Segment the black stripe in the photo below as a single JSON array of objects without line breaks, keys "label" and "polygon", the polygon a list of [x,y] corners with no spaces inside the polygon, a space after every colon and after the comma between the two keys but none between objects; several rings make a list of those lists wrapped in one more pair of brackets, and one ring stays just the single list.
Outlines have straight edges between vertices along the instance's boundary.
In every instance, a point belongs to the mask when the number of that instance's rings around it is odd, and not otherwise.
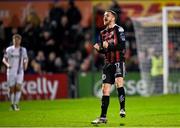
[{"label": "black stripe", "polygon": [[22,55],[22,49],[21,46],[19,52],[20,56],[19,54],[19,60],[17,73],[18,75],[20,72],[21,65]]},{"label": "black stripe", "polygon": [[123,44],[122,45],[123,42],[121,40],[120,34],[118,30],[119,28],[117,25],[115,28],[117,36],[118,43],[116,44],[119,46],[116,46],[120,48],[118,48],[120,61],[125,61],[125,59],[123,51],[124,51]]}]

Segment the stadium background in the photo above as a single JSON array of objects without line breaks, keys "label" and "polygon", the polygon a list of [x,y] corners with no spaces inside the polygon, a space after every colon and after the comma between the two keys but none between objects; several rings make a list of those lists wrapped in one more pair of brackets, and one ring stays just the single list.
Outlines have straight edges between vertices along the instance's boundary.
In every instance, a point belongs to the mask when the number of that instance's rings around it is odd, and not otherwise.
[{"label": "stadium background", "polygon": [[[100,96],[101,70],[103,63],[103,57],[98,55],[93,51],[93,42],[97,42],[98,32],[103,29],[102,20],[104,10],[108,8],[120,10],[120,25],[123,26],[126,32],[127,43],[126,62],[126,66],[128,73],[125,84],[128,95],[145,95],[145,90],[141,83],[141,79],[139,73],[139,63],[137,57],[137,50],[134,30],[131,18],[133,17],[150,16],[154,14],[160,13],[163,6],[180,6],[180,1],[176,0],[157,0],[142,1],[128,0],[122,0],[118,2],[108,1],[103,2],[93,1],[86,1],[80,0],[72,2],[64,1],[22,1],[18,0],[14,1],[5,1],[0,1],[0,52],[1,50],[0,60],[2,60],[4,49],[11,44],[11,38],[13,34],[20,33],[23,38],[22,45],[28,49],[29,60],[29,67],[26,72],[25,81],[22,91],[23,91],[23,99],[49,99],[70,98],[83,97]],[[0,62],[0,100],[7,100],[7,85],[5,81],[5,66]],[[114,95],[115,91],[111,94]]]}]

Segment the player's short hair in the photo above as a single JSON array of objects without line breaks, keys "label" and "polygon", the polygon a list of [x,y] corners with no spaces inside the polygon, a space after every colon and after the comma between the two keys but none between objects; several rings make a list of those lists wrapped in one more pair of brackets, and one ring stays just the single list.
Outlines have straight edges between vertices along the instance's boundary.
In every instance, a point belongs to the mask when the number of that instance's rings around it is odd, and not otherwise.
[{"label": "player's short hair", "polygon": [[117,19],[117,13],[115,11],[111,10],[107,10],[104,12],[110,12],[115,18],[115,22]]},{"label": "player's short hair", "polygon": [[17,38],[21,40],[22,38],[23,37],[19,34],[14,34],[12,38],[14,39]]}]

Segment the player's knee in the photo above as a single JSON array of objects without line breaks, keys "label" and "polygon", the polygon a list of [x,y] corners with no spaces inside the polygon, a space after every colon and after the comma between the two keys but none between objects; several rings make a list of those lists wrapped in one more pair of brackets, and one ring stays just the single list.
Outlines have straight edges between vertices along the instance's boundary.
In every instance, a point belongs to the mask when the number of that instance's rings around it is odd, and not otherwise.
[{"label": "player's knee", "polygon": [[110,85],[103,85],[102,89],[103,95],[109,96],[110,94]]},{"label": "player's knee", "polygon": [[18,84],[16,86],[16,91],[21,91],[21,86],[22,85]]},{"label": "player's knee", "polygon": [[110,94],[109,90],[105,89],[103,89],[103,95],[105,96],[109,96]]},{"label": "player's knee", "polygon": [[119,77],[115,79],[116,87],[118,87],[116,88],[123,87],[124,81],[122,77]]},{"label": "player's knee", "polygon": [[13,86],[14,87],[10,87],[10,94],[11,94],[15,92],[15,87]]}]

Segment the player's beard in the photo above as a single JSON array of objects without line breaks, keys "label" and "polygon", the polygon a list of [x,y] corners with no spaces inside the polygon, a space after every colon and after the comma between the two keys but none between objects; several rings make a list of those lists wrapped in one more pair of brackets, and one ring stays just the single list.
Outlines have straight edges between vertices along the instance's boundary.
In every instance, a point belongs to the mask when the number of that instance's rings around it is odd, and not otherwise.
[{"label": "player's beard", "polygon": [[108,26],[110,23],[110,21],[108,20],[104,20],[104,26]]}]

